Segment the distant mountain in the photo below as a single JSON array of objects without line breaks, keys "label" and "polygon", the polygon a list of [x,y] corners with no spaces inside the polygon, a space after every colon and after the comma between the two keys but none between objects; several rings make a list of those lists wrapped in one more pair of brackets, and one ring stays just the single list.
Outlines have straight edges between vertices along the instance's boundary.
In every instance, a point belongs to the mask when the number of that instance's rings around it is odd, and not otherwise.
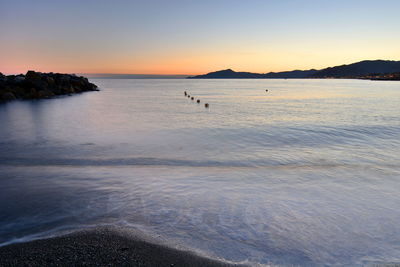
[{"label": "distant mountain", "polygon": [[213,72],[207,74],[188,77],[190,79],[236,79],[245,78],[249,79],[264,78],[359,78],[367,76],[371,74],[384,74],[400,72],[400,61],[380,60],[367,60],[347,65],[344,65],[326,68],[321,70],[317,70],[313,69],[309,70],[299,70],[279,72],[260,73],[242,72],[236,72],[231,69],[229,69]]},{"label": "distant mountain", "polygon": [[190,79],[203,79],[201,78],[210,79],[233,79],[242,78],[246,79],[265,78],[306,78],[316,73],[318,71],[313,69],[311,70],[299,70],[280,72],[272,72],[263,74],[259,73],[243,72],[236,72],[230,69],[213,72],[203,75],[188,77]]},{"label": "distant mountain", "polygon": [[355,78],[371,74],[382,74],[400,72],[400,61],[378,60],[367,60],[347,65],[343,65],[339,66],[326,68],[319,71],[310,76],[312,78]]},{"label": "distant mountain", "polygon": [[265,78],[305,78],[309,77],[314,74],[318,72],[317,70],[313,69],[309,70],[296,70],[292,71],[276,72],[271,72],[264,74]]}]

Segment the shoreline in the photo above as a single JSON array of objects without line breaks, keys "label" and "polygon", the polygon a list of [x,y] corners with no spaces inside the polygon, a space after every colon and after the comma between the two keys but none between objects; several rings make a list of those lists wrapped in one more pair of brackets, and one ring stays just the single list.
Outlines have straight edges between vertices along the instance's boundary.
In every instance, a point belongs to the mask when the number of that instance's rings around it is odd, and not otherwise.
[{"label": "shoreline", "polygon": [[19,243],[16,243],[0,247],[0,265],[3,266],[108,266],[217,266],[248,266],[240,264],[234,264],[201,256],[193,252],[185,250],[181,250],[161,244],[152,238],[146,236],[140,232],[130,231],[113,227],[99,227],[91,230],[82,230],[59,236]]}]

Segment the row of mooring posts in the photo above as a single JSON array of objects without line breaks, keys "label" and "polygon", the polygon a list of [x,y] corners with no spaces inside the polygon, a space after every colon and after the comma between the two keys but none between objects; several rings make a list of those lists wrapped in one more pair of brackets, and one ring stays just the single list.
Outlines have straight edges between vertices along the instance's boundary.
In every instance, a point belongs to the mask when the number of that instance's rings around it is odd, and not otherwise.
[{"label": "row of mooring posts", "polygon": [[[193,102],[195,100],[193,96],[192,97],[185,91],[184,90],[184,95],[191,99]],[[209,106],[209,104],[207,103],[204,104],[205,108],[208,108]],[[199,105],[200,103],[200,99],[197,99],[196,101]]]}]

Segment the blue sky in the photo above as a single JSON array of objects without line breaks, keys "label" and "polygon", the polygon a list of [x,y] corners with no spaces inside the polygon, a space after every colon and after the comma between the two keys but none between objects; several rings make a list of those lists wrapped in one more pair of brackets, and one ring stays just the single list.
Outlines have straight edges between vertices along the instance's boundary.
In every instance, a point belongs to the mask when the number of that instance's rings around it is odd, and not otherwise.
[{"label": "blue sky", "polygon": [[400,1],[328,1],[324,0],[246,1],[162,1],[48,0],[0,0],[0,72],[23,72],[29,69],[44,71],[85,72],[177,74],[194,74],[227,68],[238,70],[263,72],[296,69],[318,68],[368,59],[387,59],[400,60]]}]

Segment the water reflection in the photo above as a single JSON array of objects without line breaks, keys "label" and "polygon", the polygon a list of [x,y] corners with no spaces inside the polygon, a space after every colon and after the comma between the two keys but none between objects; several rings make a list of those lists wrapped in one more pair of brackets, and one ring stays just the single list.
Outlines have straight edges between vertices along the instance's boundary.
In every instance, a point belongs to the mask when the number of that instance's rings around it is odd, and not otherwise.
[{"label": "water reflection", "polygon": [[[398,189],[400,185],[400,93],[396,83],[343,80],[222,80],[218,81],[180,80],[96,80],[103,91],[50,100],[0,104],[0,242],[13,242],[21,238],[29,238],[41,233],[48,234],[61,229],[73,229],[100,224],[115,224],[139,228],[151,234],[160,235],[170,241],[216,256],[232,260],[305,266],[338,265],[355,266],[373,262],[399,262],[400,220]],[[208,110],[186,98],[181,93],[189,88],[191,94],[211,104]]]}]

